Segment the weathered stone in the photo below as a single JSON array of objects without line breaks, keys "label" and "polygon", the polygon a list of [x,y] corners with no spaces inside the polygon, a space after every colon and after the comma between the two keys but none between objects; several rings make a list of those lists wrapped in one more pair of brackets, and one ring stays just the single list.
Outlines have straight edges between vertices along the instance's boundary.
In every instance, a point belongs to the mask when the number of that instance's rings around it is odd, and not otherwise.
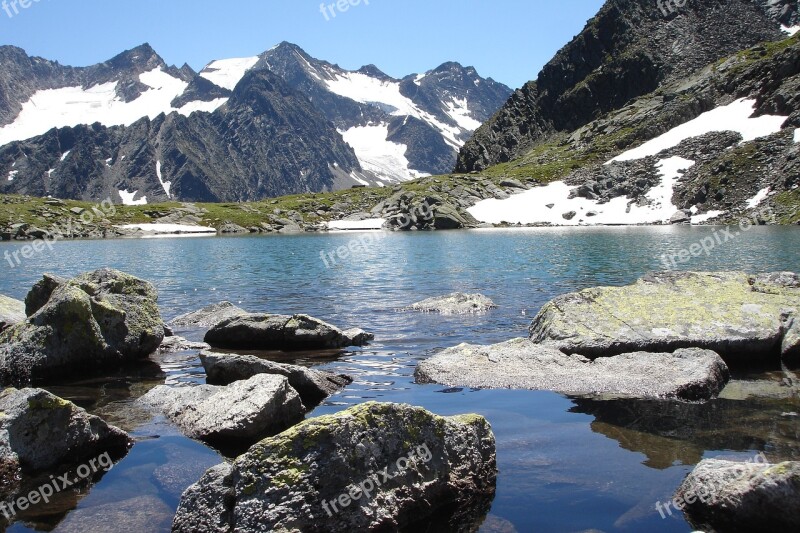
[{"label": "weathered stone", "polygon": [[255,356],[219,354],[204,350],[199,356],[205,369],[208,383],[214,385],[228,385],[236,381],[246,380],[260,374],[280,375],[287,378],[290,386],[298,392],[305,406],[310,407],[317,405],[330,395],[337,393],[352,382],[351,377],[316,370],[298,366],[273,362]]},{"label": "weathered stone", "polygon": [[82,409],[69,402],[40,389],[19,389],[9,388],[0,393],[0,484],[0,495],[4,496],[15,491],[24,477],[41,474],[65,465],[76,465],[86,460],[95,458],[106,452],[115,459],[124,455],[133,443],[126,433],[95,416],[89,415]]},{"label": "weathered stone", "polygon": [[670,224],[687,224],[691,222],[691,218],[690,214],[683,210],[679,210],[670,219]]},{"label": "weathered stone", "polygon": [[755,461],[746,463],[709,459],[701,462],[686,478],[676,494],[676,499],[684,504],[684,512],[689,520],[696,528],[709,531],[800,531],[800,462],[794,461],[771,465]]},{"label": "weathered stone", "polygon": [[800,306],[800,289],[791,285],[794,274],[754,276],[736,272],[720,273],[662,272],[648,275],[631,286],[594,288],[558,297],[544,306],[531,325],[531,340],[548,344],[568,353],[594,358],[635,351],[670,352],[680,348],[694,347],[712,350],[720,354],[729,365],[739,363],[763,363],[780,357],[781,345],[786,335],[787,319],[797,316]]},{"label": "weathered stone", "polygon": [[244,381],[238,381],[226,387],[203,385],[178,387],[158,386],[139,399],[140,404],[159,410],[182,430],[187,436],[219,445],[236,445],[255,442],[260,439],[279,432],[302,420],[305,409],[297,393],[283,376],[261,374]]},{"label": "weathered stone", "polygon": [[39,308],[41,301],[58,278],[46,278],[35,287],[27,301],[28,309],[37,309],[27,320],[0,333],[0,383],[23,383],[33,379],[51,379],[77,372],[86,373],[147,357],[157,349],[164,336],[164,327],[157,304],[157,291],[150,283],[115,270],[101,269],[56,285],[46,302]]},{"label": "weathered stone", "polygon": [[482,313],[497,307],[492,300],[485,296],[480,294],[468,294],[457,292],[445,296],[435,297],[418,302],[410,306],[411,310],[426,312],[435,312],[443,314],[461,314]]},{"label": "weathered stone", "polygon": [[536,344],[527,339],[515,339],[501,344],[486,346],[463,344],[443,351],[418,364],[415,375],[418,382],[435,382],[450,386],[481,388],[499,388],[549,390],[567,394],[644,398],[673,398],[685,400],[703,400],[715,397],[723,389],[729,378],[728,368],[715,352],[696,349],[685,349],[670,353],[630,353],[591,361],[580,355],[567,355],[555,349]]},{"label": "weathered stone", "polygon": [[248,312],[227,301],[218,303],[207,306],[197,311],[178,316],[167,323],[172,327],[184,328],[197,327],[195,328],[211,327],[229,318],[247,314]]},{"label": "weathered stone", "polygon": [[[199,482],[184,493],[173,524],[173,532],[212,531],[246,533],[259,531],[307,531],[344,532],[386,530],[395,531],[413,525],[445,507],[451,512],[447,530],[474,530],[485,515],[495,491],[496,465],[494,437],[486,420],[478,415],[439,417],[417,407],[369,402],[336,414],[308,420],[281,434],[258,443],[231,465],[221,465],[209,471]],[[352,494],[349,506],[340,502],[340,495]],[[389,480],[379,474],[384,471],[393,477]],[[354,491],[360,484],[362,493]]]},{"label": "weathered stone", "polygon": [[262,314],[247,314],[227,319],[216,325],[206,334],[205,341],[215,348],[266,350],[304,350],[342,348],[357,342],[365,343],[368,339],[362,335],[357,338],[349,338],[339,329],[318,319],[305,315],[295,315],[291,316]]},{"label": "weathered stone", "polygon": [[1,295],[0,296],[0,332],[25,320],[26,316],[24,303],[14,299]]}]

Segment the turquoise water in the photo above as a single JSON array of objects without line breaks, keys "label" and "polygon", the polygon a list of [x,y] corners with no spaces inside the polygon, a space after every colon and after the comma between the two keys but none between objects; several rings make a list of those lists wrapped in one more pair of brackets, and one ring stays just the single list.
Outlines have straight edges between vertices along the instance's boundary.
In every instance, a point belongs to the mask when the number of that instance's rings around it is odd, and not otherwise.
[{"label": "turquoise water", "polygon": [[[596,401],[573,399],[547,392],[462,390],[413,383],[414,365],[439,349],[462,343],[494,343],[523,335],[541,305],[559,294],[592,286],[628,284],[650,270],[663,269],[662,254],[676,254],[718,230],[706,227],[524,229],[392,234],[376,241],[365,234],[317,234],[267,237],[183,238],[64,242],[11,268],[7,262],[0,264],[0,293],[21,299],[44,271],[67,276],[108,265],[152,281],[159,288],[161,310],[166,319],[226,299],[252,312],[307,313],[343,327],[362,327],[377,335],[372,346],[344,353],[341,357],[299,361],[354,376],[355,382],[309,415],[327,414],[370,399],[417,404],[444,415],[474,411],[488,417],[497,438],[499,473],[497,496],[482,531],[692,531],[679,514],[662,519],[654,503],[670,499],[685,474],[702,458],[720,455],[747,458],[763,450],[770,459],[800,458],[800,421],[783,414],[800,410],[798,399],[718,400],[701,406],[664,402]],[[9,531],[131,531],[145,523],[147,531],[167,531],[181,492],[220,458],[215,451],[182,437],[162,421],[131,409],[130,402],[160,382],[202,381],[202,369],[194,352],[162,358],[160,365],[52,388],[57,393],[129,430],[139,440],[132,452],[88,492],[12,526]],[[800,229],[760,227],[717,245],[713,251],[677,265],[680,269],[765,271],[800,270]],[[453,291],[480,292],[492,298],[501,308],[483,316],[451,317],[400,312],[400,308],[419,300]],[[22,243],[1,243],[0,252],[18,250]],[[335,250],[350,244],[353,250],[344,260]],[[779,380],[778,368],[758,377]],[[186,332],[186,336],[198,338],[200,332]]]}]

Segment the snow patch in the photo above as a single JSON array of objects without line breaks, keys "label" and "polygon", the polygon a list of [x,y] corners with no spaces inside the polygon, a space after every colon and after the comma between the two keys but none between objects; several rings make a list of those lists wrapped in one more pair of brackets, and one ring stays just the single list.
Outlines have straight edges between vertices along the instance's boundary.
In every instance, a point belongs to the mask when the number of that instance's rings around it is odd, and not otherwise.
[{"label": "snow patch", "polygon": [[207,79],[216,85],[231,90],[233,90],[246,73],[258,63],[260,57],[256,56],[255,57],[235,58],[214,61],[210,63],[201,71],[199,75]]},{"label": "snow patch", "polygon": [[353,148],[364,170],[369,171],[386,181],[391,182],[404,181],[430,175],[409,168],[410,163],[406,157],[407,145],[388,141],[388,123],[378,125],[356,126],[340,133],[347,144]]},{"label": "snow patch", "polygon": [[676,146],[685,140],[718,131],[734,131],[742,134],[743,142],[749,141],[778,132],[788,117],[780,116],[766,115],[754,118],[750,118],[755,110],[756,101],[752,99],[740,99],[726,106],[721,106],[703,114],[651,140],[636,148],[627,151],[610,160],[606,164],[616,161],[629,161],[655,155],[662,151]]},{"label": "snow patch", "polygon": [[[503,200],[491,199],[481,201],[467,211],[480,221],[497,224],[502,222],[528,224],[551,224],[555,226],[600,225],[624,225],[666,223],[678,209],[672,202],[674,186],[682,172],[694,165],[694,161],[678,157],[673,157],[659,161],[658,165],[662,178],[661,183],[650,190],[646,196],[651,205],[640,206],[624,196],[617,197],[606,203],[602,204],[597,201],[579,197],[569,198],[571,192],[578,187],[568,185],[561,181],[553,182],[545,186],[532,189]],[[573,211],[577,214],[570,220],[566,220],[563,215]]]},{"label": "snow patch", "polygon": [[700,224],[718,217],[726,213],[723,211],[709,211],[709,212],[691,217],[691,224]]},{"label": "snow patch", "polygon": [[200,101],[189,102],[176,111],[184,116],[188,116],[195,112],[204,112],[211,113],[226,103],[230,99],[226,98],[218,98],[208,102]]},{"label": "snow patch", "polygon": [[60,160],[62,162],[70,155],[71,151],[67,150],[69,151],[67,151],[61,155]]},{"label": "snow patch", "polygon": [[768,196],[770,192],[770,187],[766,187],[758,192],[755,196],[747,201],[747,207],[750,209],[754,208],[761,204]]},{"label": "snow patch", "polygon": [[386,222],[386,219],[380,218],[368,219],[360,221],[331,221],[327,222],[328,229],[333,230],[348,231],[357,230],[380,230]]},{"label": "snow patch", "polygon": [[151,223],[149,224],[136,224],[120,225],[116,227],[124,229],[138,229],[144,232],[156,234],[177,234],[181,233],[188,234],[216,234],[217,232],[214,228],[208,227],[173,224],[165,224]]},{"label": "snow patch", "polygon": [[788,34],[790,36],[794,36],[799,30],[800,32],[800,25],[797,25],[790,27],[783,25],[781,25],[781,30]]},{"label": "snow patch", "polygon": [[447,110],[448,115],[462,128],[469,131],[477,130],[482,124],[482,123],[471,116],[468,107],[468,103],[466,98],[462,99],[454,98],[452,102],[446,102]]},{"label": "snow patch", "polygon": [[156,167],[156,171],[158,179],[168,198],[171,199],[172,197],[170,192],[171,186],[171,182],[169,181],[165,182],[163,179],[161,167],[161,162],[157,161]]},{"label": "snow patch", "polygon": [[141,205],[147,205],[147,200],[146,196],[145,196],[138,200],[133,199],[138,194],[138,190],[131,193],[126,190],[119,190],[118,192],[122,201],[124,205],[132,206]]},{"label": "snow patch", "polygon": [[794,142],[796,143],[800,143],[800,128],[796,128],[794,131]]},{"label": "snow patch", "polygon": [[13,181],[16,176],[19,172],[20,171],[13,170],[8,172],[8,180],[9,182]]},{"label": "snow patch", "polygon": [[419,108],[412,101],[401,94],[399,82],[382,80],[357,72],[347,72],[343,74],[338,74],[333,78],[324,81],[330,91],[336,94],[364,104],[373,104],[389,111],[392,116],[411,116],[419,119],[429,124],[442,134],[446,142],[456,150],[460,149],[464,143],[459,137],[465,132],[460,128],[448,125],[441,122],[432,115]]}]

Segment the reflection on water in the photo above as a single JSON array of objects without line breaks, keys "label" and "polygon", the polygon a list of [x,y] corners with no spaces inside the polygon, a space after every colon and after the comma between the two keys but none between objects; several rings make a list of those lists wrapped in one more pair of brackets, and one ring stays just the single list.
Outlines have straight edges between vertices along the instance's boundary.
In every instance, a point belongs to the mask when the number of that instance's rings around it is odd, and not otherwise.
[{"label": "reflection on water", "polygon": [[[572,399],[548,392],[472,390],[413,383],[415,364],[438,350],[464,342],[495,343],[522,336],[541,305],[559,294],[597,285],[629,283],[660,266],[660,255],[686,247],[710,232],[712,228],[660,227],[652,228],[585,228],[395,234],[328,270],[318,253],[347,243],[351,235],[321,235],[72,242],[58,243],[55,254],[37,257],[0,277],[0,292],[20,299],[44,271],[68,275],[109,265],[152,281],[158,287],[163,315],[167,319],[225,299],[253,312],[307,313],[343,327],[361,327],[376,334],[373,345],[340,353],[292,354],[281,359],[351,375],[355,381],[341,393],[329,399],[308,416],[328,414],[371,399],[416,404],[442,415],[476,412],[488,418],[497,438],[499,475],[497,493],[481,531],[692,531],[681,516],[662,521],[653,503],[670,498],[686,473],[702,458],[723,454],[742,458],[763,450],[771,458],[798,458],[798,397],[786,393],[781,372],[750,376],[727,387],[724,398],[705,404],[648,401]],[[167,531],[182,491],[222,458],[215,450],[185,438],[163,420],[135,407],[134,400],[161,383],[205,382],[197,352],[157,356],[154,365],[121,371],[115,374],[47,388],[130,432],[138,440],[128,456],[103,477],[88,495],[73,498],[50,516],[36,516],[12,526],[8,531]],[[697,270],[800,271],[800,232],[795,228],[755,228],[746,235],[682,267]],[[452,291],[483,292],[501,306],[486,315],[446,317],[397,311],[413,302]],[[191,340],[202,340],[201,331],[180,332]],[[427,524],[414,529],[436,531],[439,524]],[[16,243],[0,243],[1,250]]]}]

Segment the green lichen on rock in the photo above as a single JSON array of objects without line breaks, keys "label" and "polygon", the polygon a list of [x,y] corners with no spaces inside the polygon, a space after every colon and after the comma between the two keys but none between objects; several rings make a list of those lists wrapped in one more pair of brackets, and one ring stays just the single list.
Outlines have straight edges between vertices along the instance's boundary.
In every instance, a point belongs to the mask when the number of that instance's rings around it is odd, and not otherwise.
[{"label": "green lichen on rock", "polygon": [[[488,500],[494,492],[496,465],[494,437],[486,420],[474,414],[466,417],[440,417],[420,408],[407,405],[368,402],[340,412],[305,421],[279,435],[263,440],[234,461],[228,477],[230,484],[216,488],[220,476],[210,470],[199,484],[191,487],[184,495],[174,523],[179,531],[203,531],[224,517],[207,512],[212,503],[227,494],[233,506],[220,512],[232,518],[231,529],[238,531],[372,531],[389,520],[400,529],[425,517],[433,510],[452,505],[459,510],[453,515],[469,522],[468,529],[488,511]],[[368,498],[356,498],[337,513],[326,513],[322,504],[348,494],[364,480],[374,485]],[[383,479],[381,472],[388,472],[391,478]]]},{"label": "green lichen on rock", "polygon": [[694,273],[663,272],[650,275],[630,286],[593,288],[559,297],[544,306],[531,325],[530,332],[532,341],[548,343],[570,354],[577,353],[591,358],[637,351],[673,351],[680,348],[696,347],[717,351],[730,364],[748,358],[751,363],[778,357],[787,313],[796,315],[800,309],[800,287],[772,282],[765,277],[760,281],[742,272]]}]

